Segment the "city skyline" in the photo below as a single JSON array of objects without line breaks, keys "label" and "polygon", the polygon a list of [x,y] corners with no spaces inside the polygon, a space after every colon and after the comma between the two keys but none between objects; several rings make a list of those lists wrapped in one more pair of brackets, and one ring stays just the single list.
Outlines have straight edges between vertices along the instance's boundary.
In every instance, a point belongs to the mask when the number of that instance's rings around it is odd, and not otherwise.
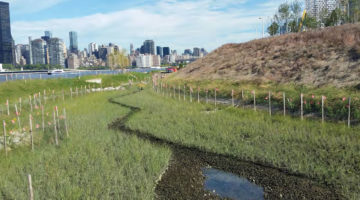
[{"label": "city skyline", "polygon": [[[255,1],[241,0],[228,0],[219,2],[215,0],[185,1],[174,0],[148,1],[120,2],[109,0],[105,3],[91,0],[81,9],[65,9],[71,7],[75,7],[82,3],[64,0],[35,1],[42,6],[28,10],[24,8],[34,0],[7,0],[10,1],[13,36],[16,44],[26,43],[29,35],[36,39],[42,35],[44,30],[50,30],[57,38],[63,38],[68,48],[69,44],[68,32],[72,30],[78,32],[79,44],[79,49],[87,48],[89,43],[94,42],[101,44],[112,42],[126,48],[132,43],[136,46],[140,46],[144,40],[150,39],[157,41],[155,45],[164,46],[170,46],[181,52],[190,47],[195,46],[203,47],[211,51],[225,43],[234,42],[244,42],[261,36],[256,34],[256,29],[260,29],[261,25],[258,16],[271,16],[278,6],[284,0],[259,0]],[[173,12],[173,7],[180,10]],[[109,2],[113,6],[106,6]]]}]

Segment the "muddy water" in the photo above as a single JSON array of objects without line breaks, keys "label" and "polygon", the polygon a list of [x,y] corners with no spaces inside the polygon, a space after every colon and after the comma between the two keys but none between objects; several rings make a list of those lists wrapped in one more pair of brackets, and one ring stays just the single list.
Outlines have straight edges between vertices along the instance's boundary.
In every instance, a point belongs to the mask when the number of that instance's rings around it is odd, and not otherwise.
[{"label": "muddy water", "polygon": [[[155,191],[158,199],[170,200],[175,199],[246,199],[247,196],[251,199],[342,199],[337,192],[330,186],[321,185],[314,181],[299,175],[289,174],[288,172],[261,164],[243,161],[235,157],[207,152],[201,149],[189,147],[156,137],[149,133],[131,130],[124,125],[130,117],[141,109],[108,100],[112,103],[129,108],[133,111],[126,116],[114,122],[108,126],[114,129],[118,129],[125,133],[138,136],[138,137],[151,142],[155,145],[167,146],[172,149],[173,154],[168,168],[157,185]],[[221,178],[217,177],[216,183],[213,190],[210,188],[209,180],[214,180],[214,171],[203,171],[210,168],[217,169],[215,175],[220,173]],[[224,177],[228,177],[235,178],[235,182],[229,184],[233,186],[233,184],[237,185],[235,190],[224,186],[229,182],[224,181]],[[239,189],[239,187],[251,187],[250,191],[241,193],[246,189]],[[254,198],[248,195],[259,195]]]},{"label": "muddy water", "polygon": [[252,199],[260,200],[264,200],[264,190],[262,187],[257,185],[242,177],[237,176],[237,175],[212,168],[203,168],[202,170],[204,175],[206,179],[204,185],[205,190],[211,191],[215,194],[219,195],[221,197],[225,197],[237,200],[254,200]]}]

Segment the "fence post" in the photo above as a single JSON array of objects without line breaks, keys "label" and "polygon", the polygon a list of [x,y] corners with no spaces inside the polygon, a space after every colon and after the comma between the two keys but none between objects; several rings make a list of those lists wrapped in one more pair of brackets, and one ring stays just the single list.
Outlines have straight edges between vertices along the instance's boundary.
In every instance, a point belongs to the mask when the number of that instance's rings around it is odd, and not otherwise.
[{"label": "fence post", "polygon": [[286,95],[284,91],[283,94],[283,115],[286,116]]},{"label": "fence post", "polygon": [[323,124],[325,119],[324,110],[324,106],[325,96],[322,96],[322,122]]},{"label": "fence post", "polygon": [[200,88],[198,86],[198,94],[197,92],[198,98],[198,103],[200,103]]},{"label": "fence post", "polygon": [[44,104],[46,104],[46,90],[44,90],[43,95],[44,100]]},{"label": "fence post", "polygon": [[38,93],[39,97],[38,100],[39,98],[39,106],[43,105],[42,104],[41,97],[41,92]]},{"label": "fence post", "polygon": [[269,98],[268,96],[269,100],[269,115],[272,116],[272,112],[271,101],[271,91],[269,91]]},{"label": "fence post", "polygon": [[29,190],[29,200],[34,200],[34,197],[32,185],[32,179],[30,174],[28,174],[28,178]]},{"label": "fence post", "polygon": [[45,131],[45,125],[44,112],[44,107],[42,104],[41,108],[42,116],[42,127],[44,133]]},{"label": "fence post", "polygon": [[215,96],[214,94],[215,107],[217,106],[217,88],[215,88]]},{"label": "fence post", "polygon": [[257,91],[253,90],[253,100],[254,106],[253,104],[254,108],[254,111],[258,110],[256,108],[256,92]]},{"label": "fence post", "polygon": [[208,89],[206,89],[206,104],[208,104]]},{"label": "fence post", "polygon": [[232,94],[231,92],[232,100],[232,106],[234,107],[235,106],[234,101],[234,90],[232,88]]},{"label": "fence post", "polygon": [[6,101],[7,110],[7,114],[9,117],[10,113],[9,104],[9,100]]},{"label": "fence post", "polygon": [[186,86],[184,84],[184,101],[186,101]]},{"label": "fence post", "polygon": [[56,115],[54,110],[53,112],[53,118],[54,122],[53,120],[54,125],[55,137],[55,143],[57,147],[58,145],[58,136],[57,127],[56,123],[57,125],[56,119]]},{"label": "fence post", "polygon": [[304,119],[303,114],[304,114],[303,109],[303,98],[304,96],[302,92],[301,94],[301,120],[303,120]]},{"label": "fence post", "polygon": [[30,111],[33,112],[33,108],[31,94],[29,97]]},{"label": "fence post", "polygon": [[19,112],[22,112],[22,98],[20,96],[19,101]]},{"label": "fence post", "polygon": [[3,121],[3,133],[4,141],[3,139],[4,144],[4,148],[6,157],[7,157],[7,148],[6,133],[6,123],[4,119]]},{"label": "fence post", "polygon": [[18,122],[20,132],[22,128],[22,126],[21,128],[20,115],[18,111],[17,105],[15,103],[15,110]]},{"label": "fence post", "polygon": [[349,97],[348,113],[348,126],[350,129],[351,123],[351,97]]},{"label": "fence post", "polygon": [[33,127],[32,120],[32,116],[33,115],[29,114],[29,120],[30,134],[31,149],[33,151],[34,151],[34,147],[33,136]]},{"label": "fence post", "polygon": [[68,128],[67,121],[66,110],[64,107],[63,111],[64,117],[64,121],[65,129],[67,137],[69,137]]}]

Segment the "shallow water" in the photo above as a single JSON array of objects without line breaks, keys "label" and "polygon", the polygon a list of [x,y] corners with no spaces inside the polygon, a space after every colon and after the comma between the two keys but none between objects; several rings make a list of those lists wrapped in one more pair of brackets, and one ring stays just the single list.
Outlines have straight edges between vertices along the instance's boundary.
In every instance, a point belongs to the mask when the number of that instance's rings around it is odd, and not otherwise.
[{"label": "shallow water", "polygon": [[203,173],[206,178],[204,186],[206,190],[211,191],[215,191],[215,193],[221,197],[234,199],[237,200],[259,200],[264,199],[264,189],[256,184],[252,183],[246,179],[238,176],[234,174],[215,169],[211,168],[203,168]]}]

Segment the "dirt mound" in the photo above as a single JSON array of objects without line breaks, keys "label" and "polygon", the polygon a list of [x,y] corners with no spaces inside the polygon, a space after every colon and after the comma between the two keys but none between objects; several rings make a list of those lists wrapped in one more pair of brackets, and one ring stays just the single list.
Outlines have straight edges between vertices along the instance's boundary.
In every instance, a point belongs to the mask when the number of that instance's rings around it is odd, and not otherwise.
[{"label": "dirt mound", "polygon": [[232,81],[254,81],[284,83],[294,82],[295,83],[315,86],[330,85],[335,85],[336,87],[353,86],[360,84],[360,24],[353,24],[327,28],[319,30],[285,35],[256,40],[245,43],[237,44],[227,44],[217,49],[205,57],[196,61],[178,72],[174,78],[198,80],[207,79],[224,79]]}]

